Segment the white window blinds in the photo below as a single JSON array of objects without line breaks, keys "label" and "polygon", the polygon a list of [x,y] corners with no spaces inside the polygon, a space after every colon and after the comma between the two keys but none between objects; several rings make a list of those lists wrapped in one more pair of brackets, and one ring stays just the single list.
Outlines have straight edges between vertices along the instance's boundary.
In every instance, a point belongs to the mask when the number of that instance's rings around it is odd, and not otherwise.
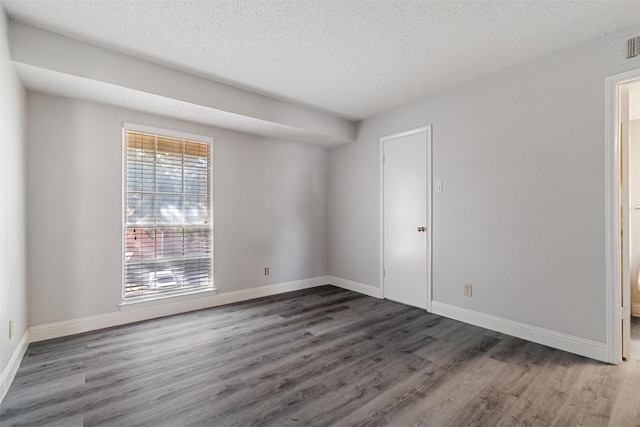
[{"label": "white window blinds", "polygon": [[213,287],[213,238],[211,180],[211,144],[141,132],[125,130],[124,135],[125,142],[124,241],[124,281],[123,300],[138,299],[170,294],[179,294]]}]

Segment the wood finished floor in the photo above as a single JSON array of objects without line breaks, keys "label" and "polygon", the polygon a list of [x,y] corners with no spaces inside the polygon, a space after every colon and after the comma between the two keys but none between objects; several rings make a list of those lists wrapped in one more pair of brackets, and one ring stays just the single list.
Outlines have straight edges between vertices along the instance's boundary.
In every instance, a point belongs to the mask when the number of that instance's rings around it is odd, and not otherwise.
[{"label": "wood finished floor", "polygon": [[0,408],[0,426],[351,426],[640,426],[640,322],[634,321],[634,353],[631,361],[616,367],[431,314],[393,302],[371,298],[330,286],[326,286],[121,327],[31,344],[11,387]]}]

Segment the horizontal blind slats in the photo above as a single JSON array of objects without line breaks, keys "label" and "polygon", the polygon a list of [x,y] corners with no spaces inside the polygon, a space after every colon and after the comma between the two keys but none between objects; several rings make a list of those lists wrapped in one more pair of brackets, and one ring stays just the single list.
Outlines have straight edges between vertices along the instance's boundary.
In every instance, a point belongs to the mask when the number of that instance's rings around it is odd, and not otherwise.
[{"label": "horizontal blind slats", "polygon": [[213,260],[210,185],[211,157],[209,144],[135,132],[127,131],[125,160],[126,164],[125,215],[125,298],[171,293],[208,287],[212,287],[212,274]]}]

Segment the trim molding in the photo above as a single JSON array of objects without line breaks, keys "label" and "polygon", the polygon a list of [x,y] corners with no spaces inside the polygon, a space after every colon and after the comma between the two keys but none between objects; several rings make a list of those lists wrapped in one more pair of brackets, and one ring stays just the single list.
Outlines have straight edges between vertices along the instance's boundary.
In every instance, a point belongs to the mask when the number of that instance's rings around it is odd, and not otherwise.
[{"label": "trim molding", "polygon": [[609,356],[609,346],[605,343],[590,340],[518,322],[455,306],[440,302],[432,301],[432,312],[439,315],[520,338],[597,360],[610,363]]},{"label": "trim molding", "polygon": [[376,298],[382,298],[382,292],[380,288],[341,278],[330,276],[321,276],[313,278],[275,284],[218,294],[201,295],[193,294],[158,300],[145,301],[121,305],[119,311],[90,316],[33,326],[29,328],[29,338],[27,343],[40,341],[142,321],[239,302],[272,295],[315,287],[329,284]]},{"label": "trim molding", "polygon": [[620,189],[621,169],[620,171],[621,155],[618,127],[618,97],[617,93],[618,85],[630,81],[640,78],[640,68],[614,75],[605,78],[605,199],[605,248],[606,288],[607,350],[607,362],[618,365],[622,360],[622,338],[620,301],[622,297],[622,286],[626,287],[621,281],[622,273],[621,269],[622,257],[621,246]]},{"label": "trim molding", "polygon": [[333,276],[328,276],[328,283],[334,286],[359,293],[369,296],[381,299],[382,297],[382,290],[378,287],[376,287],[353,281]]},{"label": "trim molding", "polygon": [[0,374],[0,402],[2,402],[17,372],[21,362],[30,342],[30,331],[28,328],[24,333],[17,345],[11,357]]},{"label": "trim molding", "polygon": [[132,323],[192,311],[249,300],[262,297],[324,285],[330,283],[329,276],[321,276],[319,277],[252,288],[207,296],[203,298],[191,298],[180,301],[149,301],[149,305],[144,302],[123,306],[120,311],[50,323],[30,327],[30,342],[34,342]]}]

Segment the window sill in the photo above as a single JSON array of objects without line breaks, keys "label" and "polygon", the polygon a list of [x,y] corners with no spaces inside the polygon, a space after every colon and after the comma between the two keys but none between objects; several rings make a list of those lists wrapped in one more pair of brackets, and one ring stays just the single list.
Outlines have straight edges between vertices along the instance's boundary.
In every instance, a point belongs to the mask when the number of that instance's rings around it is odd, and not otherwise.
[{"label": "window sill", "polygon": [[186,291],[183,293],[150,297],[142,297],[123,302],[119,304],[120,311],[134,310],[138,310],[143,307],[151,307],[171,305],[192,301],[215,295],[217,292],[217,288],[209,288],[207,289],[203,289],[191,291]]}]

